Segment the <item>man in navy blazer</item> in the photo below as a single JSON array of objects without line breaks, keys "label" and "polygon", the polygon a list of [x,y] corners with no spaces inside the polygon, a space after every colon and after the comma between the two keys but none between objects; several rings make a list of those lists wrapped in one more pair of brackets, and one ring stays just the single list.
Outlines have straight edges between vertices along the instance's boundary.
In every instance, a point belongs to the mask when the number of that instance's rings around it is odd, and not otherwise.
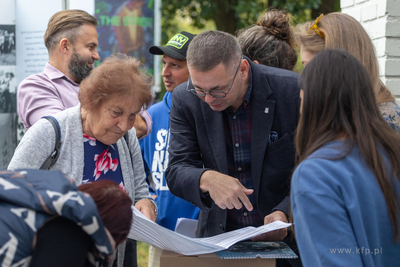
[{"label": "man in navy blazer", "polygon": [[[295,154],[293,138],[299,115],[299,99],[298,74],[288,71],[256,64],[241,55],[241,50],[234,36],[220,31],[206,31],[196,36],[189,45],[187,56],[190,80],[176,88],[172,96],[169,157],[169,165],[166,172],[166,179],[170,190],[173,194],[189,201],[201,209],[198,227],[198,237],[206,237],[248,226],[258,226],[278,220],[288,222],[290,213],[289,208],[289,190],[291,171],[294,166]],[[252,240],[276,241],[284,239],[287,235],[287,229],[282,229],[260,236]]]}]

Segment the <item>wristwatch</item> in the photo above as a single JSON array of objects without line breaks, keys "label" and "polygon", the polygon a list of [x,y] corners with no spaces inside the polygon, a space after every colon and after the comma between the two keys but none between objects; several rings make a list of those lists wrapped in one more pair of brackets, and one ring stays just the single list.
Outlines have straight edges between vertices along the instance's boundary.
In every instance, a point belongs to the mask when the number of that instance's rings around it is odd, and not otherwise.
[{"label": "wristwatch", "polygon": [[158,210],[157,203],[151,198],[152,199],[148,199],[151,201],[154,206],[155,219],[157,222],[158,214]]}]

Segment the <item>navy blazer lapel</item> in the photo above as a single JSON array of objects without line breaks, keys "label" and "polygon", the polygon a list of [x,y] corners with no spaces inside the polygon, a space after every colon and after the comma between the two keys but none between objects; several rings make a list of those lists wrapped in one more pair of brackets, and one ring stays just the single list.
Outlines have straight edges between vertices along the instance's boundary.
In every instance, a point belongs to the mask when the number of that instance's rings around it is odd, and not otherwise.
[{"label": "navy blazer lapel", "polygon": [[213,111],[206,102],[202,102],[201,105],[204,122],[205,128],[206,128],[207,138],[200,138],[204,141],[208,141],[211,149],[214,155],[215,161],[218,168],[219,169],[215,170],[228,175],[227,157],[226,152],[226,145],[224,127],[223,116],[222,112]]},{"label": "navy blazer lapel", "polygon": [[261,178],[261,173],[263,165],[269,137],[274,118],[275,104],[274,100],[268,100],[272,95],[272,91],[265,76],[261,73],[257,71],[257,67],[250,63],[252,68],[253,76],[253,85],[251,98],[252,106],[251,140],[251,160],[252,180],[257,202],[258,202],[258,194]]}]

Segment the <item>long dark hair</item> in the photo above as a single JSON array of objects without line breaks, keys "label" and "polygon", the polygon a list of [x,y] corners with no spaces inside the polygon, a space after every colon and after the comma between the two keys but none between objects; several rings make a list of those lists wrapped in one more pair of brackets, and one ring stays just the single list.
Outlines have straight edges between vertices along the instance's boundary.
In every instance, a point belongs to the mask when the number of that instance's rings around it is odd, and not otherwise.
[{"label": "long dark hair", "polygon": [[[384,195],[393,229],[396,242],[399,236],[398,224],[399,220],[399,195],[396,191],[396,183],[400,181],[400,136],[391,129],[381,116],[374,93],[372,83],[365,68],[354,56],[343,50],[324,50],[317,54],[304,69],[299,80],[300,88],[304,90],[303,106],[295,139],[297,158],[297,165],[325,143],[342,138],[346,138],[349,149],[343,156],[347,155],[356,144],[359,148],[360,153],[374,174]],[[387,173],[382,151],[386,154],[391,173]]]}]

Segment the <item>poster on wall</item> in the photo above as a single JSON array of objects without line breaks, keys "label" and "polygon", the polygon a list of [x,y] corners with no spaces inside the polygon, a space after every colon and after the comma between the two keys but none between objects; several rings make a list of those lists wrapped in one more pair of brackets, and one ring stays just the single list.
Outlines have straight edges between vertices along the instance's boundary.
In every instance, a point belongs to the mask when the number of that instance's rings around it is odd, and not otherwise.
[{"label": "poster on wall", "polygon": [[47,28],[47,24],[51,16],[58,11],[62,10],[62,0],[16,0],[16,4],[15,12],[17,28],[16,31],[16,37],[17,41],[16,45],[17,53],[17,84],[30,75],[42,72],[44,67],[48,61],[48,52],[44,44],[44,34]]},{"label": "poster on wall", "polygon": [[15,34],[15,25],[0,25],[0,64],[1,66],[6,65],[11,65],[15,66],[16,64],[16,55]]},{"label": "poster on wall", "polygon": [[154,41],[154,0],[95,0],[95,16],[98,21],[98,33],[99,45],[98,50],[100,57],[100,61],[113,54],[118,53],[122,53],[136,58],[142,62],[150,73],[154,75],[154,57],[148,51],[149,47],[153,45]]},{"label": "poster on wall", "polygon": [[17,84],[15,74],[16,70],[16,66],[0,66],[0,168],[5,169],[12,157],[14,151],[17,145],[18,119],[16,108],[16,94]]},{"label": "poster on wall", "polygon": [[16,89],[17,85],[16,76],[16,31],[15,0],[0,0],[0,84],[0,169],[3,169],[7,167],[17,145],[17,125],[18,117],[16,113]]}]

